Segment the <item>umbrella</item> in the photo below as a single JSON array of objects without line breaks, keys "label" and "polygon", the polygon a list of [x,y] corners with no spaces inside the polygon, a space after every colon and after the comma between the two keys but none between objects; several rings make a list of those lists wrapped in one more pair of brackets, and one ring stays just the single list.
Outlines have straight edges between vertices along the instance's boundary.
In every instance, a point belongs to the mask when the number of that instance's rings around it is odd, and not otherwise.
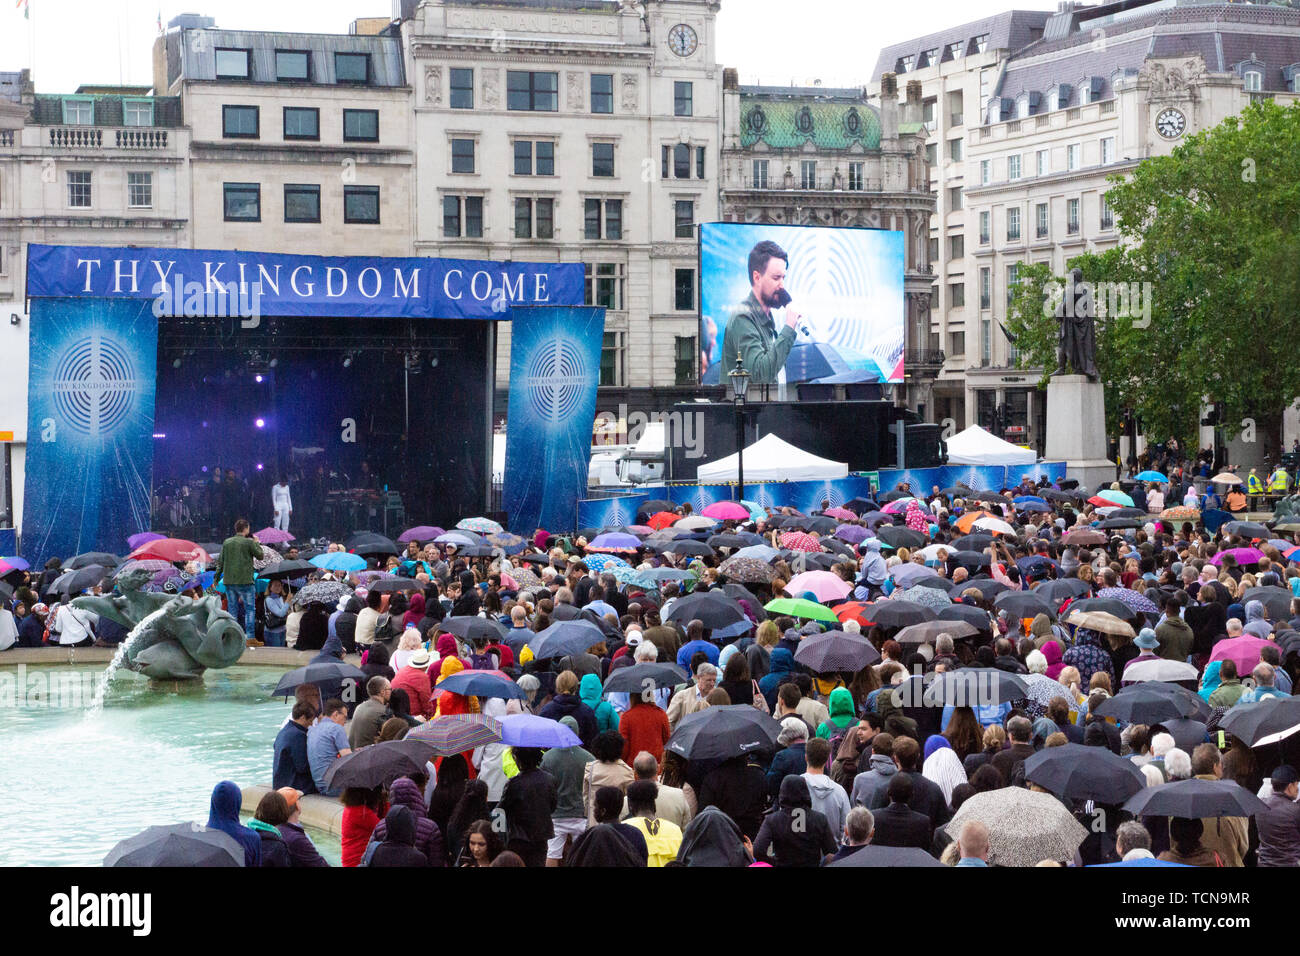
[{"label": "umbrella", "polygon": [[990,863],[998,866],[1031,867],[1044,860],[1068,861],[1072,859],[1088,832],[1055,796],[1016,787],[1007,787],[975,794],[966,800],[944,829],[954,840],[968,819],[983,823],[989,830]]},{"label": "umbrella", "polygon": [[142,560],[131,560],[124,563],[115,570],[113,574],[114,578],[118,578],[137,570],[144,570],[152,572],[175,569],[173,563],[158,559],[144,559]]},{"label": "umbrella", "polygon": [[502,743],[512,747],[527,747],[546,748],[580,746],[581,739],[570,729],[557,721],[530,714],[515,714],[503,717],[500,721],[502,729]]},{"label": "umbrella", "polygon": [[150,531],[146,531],[131,535],[127,540],[129,548],[134,549],[138,548],[142,545],[153,541],[165,539],[167,535],[161,533]]},{"label": "umbrella", "polygon": [[791,563],[792,567],[801,571],[806,570],[816,570],[829,571],[840,559],[838,555],[827,553],[812,553],[800,551],[784,551],[779,553],[780,558]]},{"label": "umbrella", "polygon": [[808,636],[801,640],[794,654],[795,661],[815,673],[854,673],[881,660],[881,655],[866,638],[839,630],[833,630],[818,635]]},{"label": "umbrella", "polygon": [[1129,507],[1134,507],[1135,503],[1132,497],[1120,491],[1109,489],[1105,489],[1097,493],[1096,497],[1103,499],[1111,503]]},{"label": "umbrella", "polygon": [[1260,601],[1267,609],[1269,618],[1273,622],[1286,622],[1291,617],[1290,606],[1292,595],[1289,588],[1270,586],[1263,586],[1245,589],[1239,600],[1243,607],[1251,601]]},{"label": "umbrella", "polygon": [[320,569],[350,572],[364,570],[366,566],[366,559],[358,555],[345,552],[329,552],[312,558],[309,563]]},{"label": "umbrella", "polygon": [[787,592],[793,594],[813,593],[818,601],[823,603],[846,598],[852,592],[852,585],[837,575],[827,571],[804,571],[794,576],[788,583],[786,587]]},{"label": "umbrella", "polygon": [[877,539],[889,546],[896,549],[902,548],[917,549],[924,547],[927,540],[926,536],[918,531],[902,526],[889,525],[877,528],[876,533]]},{"label": "umbrella", "polygon": [[656,531],[660,531],[665,530],[672,526],[682,517],[673,511],[662,511],[652,515],[648,520],[644,523]]},{"label": "umbrella", "polygon": [[787,532],[780,536],[781,547],[788,550],[794,550],[808,552],[820,552],[822,548],[817,539],[805,533],[799,532]]},{"label": "umbrella", "polygon": [[433,543],[441,545],[454,545],[458,548],[477,545],[482,543],[484,539],[472,532],[463,530],[451,530],[434,539]]},{"label": "umbrella", "polygon": [[1070,612],[1081,611],[1100,611],[1131,622],[1135,620],[1138,613],[1126,603],[1112,598],[1084,598],[1071,603]]},{"label": "umbrella", "polygon": [[845,508],[839,507],[832,507],[824,510],[823,515],[841,521],[853,521],[857,520],[857,514]]},{"label": "umbrella", "polygon": [[844,503],[843,507],[858,514],[860,516],[877,509],[876,503],[869,498],[856,497]]},{"label": "umbrella", "polygon": [[801,519],[797,525],[810,533],[815,533],[824,537],[833,533],[839,523],[833,518],[824,515]]},{"label": "umbrella", "polygon": [[992,544],[995,536],[987,532],[976,532],[965,536],[954,539],[950,543],[956,550],[981,552]]},{"label": "umbrella", "polygon": [[[977,635],[981,628],[962,620],[942,620],[929,621],[907,626],[894,635],[894,639],[901,644],[908,643],[919,644],[932,643],[942,634],[947,634],[954,639]],[[988,630],[986,614],[983,630]],[[976,609],[971,609],[980,614],[985,613]]]},{"label": "umbrella", "polygon": [[1092,529],[1082,528],[1069,531],[1063,537],[1064,543],[1071,545],[1104,545],[1108,540],[1106,536]]},{"label": "umbrella", "polygon": [[1224,639],[1215,644],[1210,657],[1210,661],[1232,660],[1236,666],[1239,675],[1248,675],[1259,662],[1261,650],[1272,643],[1247,634],[1240,637]]},{"label": "umbrella", "polygon": [[1100,705],[1095,712],[1100,716],[1114,717],[1125,722],[1150,725],[1164,720],[1195,716],[1200,714],[1200,699],[1191,692],[1171,684],[1163,685],[1179,693],[1157,689],[1159,685],[1147,682],[1126,687]]},{"label": "umbrella", "polygon": [[765,584],[769,583],[775,578],[775,572],[770,565],[757,558],[737,555],[727,559],[718,568],[719,573],[730,580],[737,581],[742,583]]},{"label": "umbrella", "polygon": [[631,534],[610,533],[598,535],[585,547],[588,552],[606,552],[633,553],[642,546],[640,539]]},{"label": "umbrella", "polygon": [[952,604],[952,598],[944,591],[938,590],[933,587],[919,584],[900,592],[895,592],[891,599],[910,603],[937,611]]},{"label": "umbrella", "polygon": [[336,606],[340,599],[352,593],[350,589],[342,582],[332,581],[316,581],[308,584],[295,594],[295,602],[302,605],[311,604],[320,604],[330,606]]},{"label": "umbrella", "polygon": [[1032,500],[1028,500],[1017,505],[1019,511],[1033,513],[1047,513],[1051,511],[1051,507],[1044,502]]},{"label": "umbrella", "polygon": [[674,527],[681,530],[693,531],[704,530],[710,530],[716,526],[717,522],[711,518],[701,515],[692,515],[678,520],[674,523]]},{"label": "umbrella", "polygon": [[1156,726],[1168,733],[1175,738],[1175,745],[1189,754],[1201,743],[1206,741],[1207,733],[1206,724],[1200,718],[1179,718],[1164,720],[1152,728],[1154,734]]},{"label": "umbrella", "polygon": [[164,826],[153,826],[116,844],[103,860],[103,867],[242,867],[245,859],[243,847],[227,833],[191,822]]},{"label": "umbrella", "polygon": [[654,529],[644,525],[628,525],[623,530],[628,533],[636,534],[639,537],[644,537],[653,533]]},{"label": "umbrella", "polygon": [[1135,480],[1140,481],[1151,481],[1163,483],[1168,483],[1169,479],[1162,473],[1152,470],[1147,470],[1139,473],[1135,476]]},{"label": "umbrella", "polygon": [[758,544],[762,544],[763,540],[760,536],[747,533],[728,533],[712,535],[705,543],[711,548],[717,549],[721,548],[740,549]]},{"label": "umbrella", "polygon": [[950,560],[955,562],[957,566],[964,567],[969,571],[973,571],[983,567],[990,567],[991,559],[987,553],[975,551],[957,550],[950,548]]},{"label": "umbrella", "polygon": [[1063,800],[1091,800],[1110,805],[1120,804],[1147,786],[1145,776],[1132,761],[1113,753],[1105,747],[1091,747],[1076,743],[1068,743],[1062,746],[1047,748],[1027,758],[1024,765],[1026,781],[1040,786]]},{"label": "umbrella", "polygon": [[1020,675],[1028,690],[1026,711],[1033,720],[1045,715],[1053,699],[1060,697],[1066,701],[1071,712],[1078,713],[1079,705],[1060,683],[1042,674],[1031,673],[1027,675]]},{"label": "umbrella", "polygon": [[123,563],[121,557],[105,552],[89,552],[75,555],[64,565],[64,569],[79,569],[94,564],[106,567],[117,567]]},{"label": "umbrella", "polygon": [[1123,675],[1125,681],[1136,683],[1147,682],[1174,682],[1198,679],[1198,672],[1196,667],[1183,661],[1157,659],[1132,663],[1125,668]]},{"label": "umbrella", "polygon": [[404,531],[396,540],[400,543],[405,544],[411,541],[423,542],[430,541],[446,533],[444,529],[436,526],[415,526]]},{"label": "umbrella", "polygon": [[1032,592],[1058,605],[1067,600],[1082,596],[1091,590],[1091,586],[1085,581],[1075,578],[1065,578],[1041,582],[1033,587]]},{"label": "umbrella", "polygon": [[658,499],[652,499],[640,504],[637,509],[637,515],[650,515],[659,512],[672,512],[676,506],[670,501]]},{"label": "umbrella", "polygon": [[1110,518],[1099,523],[1097,528],[1105,530],[1131,530],[1140,528],[1142,523],[1138,520],[1133,518]]},{"label": "umbrella", "polygon": [[837,623],[839,619],[832,610],[820,604],[804,599],[777,598],[764,605],[764,609],[770,615],[783,615],[795,618],[827,622],[832,624]]},{"label": "umbrella", "polygon": [[316,566],[307,561],[299,560],[286,560],[278,563],[273,567],[261,572],[258,576],[268,579],[280,579],[298,577],[303,577],[317,570]]},{"label": "umbrella", "polygon": [[733,520],[746,521],[750,519],[750,513],[748,509],[738,503],[729,501],[720,501],[709,505],[701,510],[700,514],[711,519],[722,520]]},{"label": "umbrella", "polygon": [[712,549],[702,542],[689,539],[683,539],[666,542],[653,548],[664,553],[670,553],[682,556],[699,557],[709,557],[713,555]]},{"label": "umbrella", "polygon": [[1205,528],[1211,533],[1217,532],[1222,525],[1233,518],[1230,512],[1218,509],[1208,509],[1202,515],[1202,522]]},{"label": "umbrella", "polygon": [[1173,522],[1192,521],[1197,521],[1201,516],[1200,510],[1195,507],[1179,505],[1164,509],[1158,516],[1161,520]]},{"label": "umbrella", "polygon": [[648,581],[653,586],[657,586],[665,582],[692,580],[697,577],[693,571],[668,567],[660,567],[647,570],[634,572],[634,581]]},{"label": "umbrella", "polygon": [[368,590],[380,593],[395,593],[401,591],[407,591],[411,592],[424,590],[421,583],[413,579],[392,576],[369,584]]},{"label": "umbrella", "polygon": [[665,623],[678,622],[685,624],[696,619],[701,620],[706,628],[713,629],[724,628],[748,619],[742,608],[735,600],[723,593],[715,591],[693,593],[679,599],[673,603],[666,616]]},{"label": "umbrella", "polygon": [[[449,756],[465,752],[486,744],[498,742],[502,739],[503,729],[498,719],[482,714],[457,714],[437,717],[410,730],[405,739],[415,739],[432,747],[435,756]],[[486,697],[524,697],[523,693],[513,681],[474,671],[464,671],[446,678],[438,685],[440,689],[456,693]],[[471,684],[480,687],[489,687],[490,693],[461,689]],[[495,685],[502,683],[509,685],[513,692]]]},{"label": "umbrella", "polygon": [[903,707],[950,705],[960,707],[996,706],[1005,702],[1026,699],[1030,692],[1022,677],[996,668],[967,667],[934,675],[932,681],[918,676],[907,679],[897,690],[895,700]]},{"label": "umbrella", "polygon": [[1122,809],[1136,816],[1163,816],[1196,819],[1212,817],[1249,817],[1266,809],[1266,805],[1256,796],[1235,782],[1227,780],[1202,780],[1194,778],[1142,789],[1126,802]]},{"label": "umbrella", "polygon": [[529,640],[528,645],[537,660],[581,654],[594,645],[605,643],[606,634],[596,625],[584,619],[556,620]]},{"label": "umbrella", "polygon": [[997,504],[1008,505],[1014,504],[1010,497],[993,491],[979,491],[966,496],[969,500],[976,501],[980,501]]},{"label": "umbrella", "polygon": [[899,587],[909,587],[915,580],[935,576],[932,570],[925,566],[909,562],[895,566],[888,574]]},{"label": "umbrella", "polygon": [[1209,479],[1211,482],[1217,484],[1232,485],[1242,483],[1242,479],[1230,472],[1223,472]]},{"label": "umbrella", "polygon": [[828,866],[833,867],[910,867],[943,867],[944,865],[927,852],[915,847],[895,847],[871,845],[865,845]]},{"label": "umbrella", "polygon": [[283,556],[271,547],[268,546],[263,548],[263,556],[260,558],[254,558],[252,563],[255,570],[259,572],[279,565],[283,560]]},{"label": "umbrella", "polygon": [[295,540],[295,537],[287,532],[270,527],[266,527],[254,533],[254,538],[263,544],[280,544],[289,542]]},{"label": "umbrella", "polygon": [[1065,623],[1107,634],[1118,636],[1135,637],[1136,635],[1131,624],[1115,615],[1099,611],[1076,611],[1072,610],[1065,619]]},{"label": "umbrella", "polygon": [[1014,527],[1007,522],[1001,519],[990,517],[985,517],[974,522],[973,527],[976,531],[982,531],[993,533],[1008,535],[1013,535],[1016,533]]},{"label": "umbrella", "polygon": [[1160,610],[1154,603],[1143,594],[1128,588],[1116,587],[1103,588],[1096,593],[1098,598],[1115,600],[1124,604],[1135,612],[1159,614]]},{"label": "umbrella", "polygon": [[1271,697],[1253,703],[1239,704],[1229,709],[1220,721],[1219,728],[1233,734],[1251,748],[1266,743],[1276,743],[1300,730],[1300,697]]},{"label": "umbrella", "polygon": [[343,661],[329,661],[309,664],[303,667],[292,670],[283,675],[275,687],[272,696],[288,696],[294,693],[297,687],[304,684],[335,682],[348,679],[364,682],[370,677],[365,672],[354,666]]},{"label": "umbrella", "polygon": [[711,706],[683,718],[665,745],[666,749],[690,761],[725,760],[735,756],[775,749],[781,726],[778,721],[748,704]]},{"label": "umbrella", "polygon": [[612,671],[603,684],[603,693],[625,692],[631,694],[640,694],[656,688],[670,688],[690,680],[689,673],[673,664],[666,663],[639,663]]},{"label": "umbrella", "polygon": [[611,554],[590,554],[583,557],[583,563],[591,570],[601,573],[612,570],[617,567],[630,567],[626,561]]},{"label": "umbrella", "polygon": [[[928,573],[918,576],[912,576],[906,586],[910,594],[919,588],[927,588],[939,591],[947,597],[952,587],[952,582],[948,579],[934,573]],[[944,600],[943,605],[947,605],[950,601]]]},{"label": "umbrella", "polygon": [[498,523],[484,517],[473,517],[463,519],[456,524],[456,528],[463,531],[470,531],[481,535],[502,534],[505,529]]},{"label": "umbrella", "polygon": [[988,614],[983,609],[962,604],[954,604],[940,609],[936,612],[938,621],[963,622],[975,628],[978,632],[991,633],[993,626]]},{"label": "umbrella", "polygon": [[528,547],[528,542],[520,536],[508,533],[490,535],[485,539],[487,544],[495,549],[499,549],[508,555],[519,554]]},{"label": "umbrella", "polygon": [[899,628],[936,619],[936,610],[907,601],[895,600],[885,600],[866,607],[862,612],[862,616],[867,618],[867,623],[888,628]]},{"label": "umbrella", "polygon": [[195,561],[206,564],[210,559],[207,553],[194,542],[183,539],[165,538],[147,542],[133,550],[128,557],[133,559],[150,558],[176,563]]},{"label": "umbrella", "polygon": [[[69,571],[59,577],[53,584],[52,589],[60,595],[67,596],[78,594],[101,583],[107,575],[107,571],[104,567],[97,565],[90,565],[79,569]],[[169,571],[175,572],[174,568],[168,567]]]},{"label": "umbrella", "polygon": [[374,557],[394,555],[399,553],[398,547],[390,542],[386,543],[377,541],[368,541],[357,544],[348,551],[355,555],[365,557],[375,556]]},{"label": "umbrella", "polygon": [[1230,521],[1221,526],[1224,532],[1254,539],[1268,539],[1270,535],[1269,529],[1260,523],[1248,521]]},{"label": "umbrella", "polygon": [[[472,616],[454,616],[446,618],[437,625],[440,631],[451,634],[464,640],[471,642],[481,638],[489,641],[504,639],[508,633],[506,628],[495,619]],[[599,641],[591,641],[583,649]]]},{"label": "umbrella", "polygon": [[1014,504],[1019,507],[1027,503],[1047,504],[1045,498],[1034,495],[1021,495],[1013,497]]},{"label": "umbrella", "polygon": [[985,599],[992,600],[1008,590],[1007,586],[985,575],[970,577],[965,581],[951,586],[950,595],[958,598],[969,589],[973,588],[979,591]]},{"label": "umbrella", "polygon": [[505,578],[511,578],[515,583],[516,588],[536,587],[542,584],[541,579],[532,571],[525,567],[515,567],[503,573],[503,585],[506,584]]},{"label": "umbrella", "polygon": [[426,773],[425,764],[440,754],[433,743],[409,735],[403,738],[375,743],[335,759],[325,771],[325,782],[330,789],[354,787],[369,788],[390,784],[399,777]]},{"label": "umbrella", "polygon": [[1025,592],[1007,591],[997,596],[993,602],[995,609],[1000,610],[1006,610],[1008,614],[1018,618],[1032,618],[1041,613],[1046,615],[1054,621],[1057,617],[1056,610],[1050,602],[1033,592]]},{"label": "umbrella", "polygon": [[864,628],[872,625],[866,614],[876,606],[871,603],[856,602],[841,603],[832,609],[840,623],[845,623],[850,620],[856,620]]}]

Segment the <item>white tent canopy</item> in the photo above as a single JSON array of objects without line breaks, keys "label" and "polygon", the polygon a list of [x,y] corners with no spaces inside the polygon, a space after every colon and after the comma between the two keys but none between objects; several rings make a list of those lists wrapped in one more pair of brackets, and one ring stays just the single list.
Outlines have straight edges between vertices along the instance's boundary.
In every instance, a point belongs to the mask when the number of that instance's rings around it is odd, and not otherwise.
[{"label": "white tent canopy", "polygon": [[1033,451],[1016,446],[997,437],[977,425],[973,425],[964,431],[946,440],[948,451],[948,463],[952,465],[967,465],[988,466],[1033,464],[1037,462],[1037,456]]},{"label": "white tent canopy", "polygon": [[[830,480],[848,476],[848,464],[823,459],[801,450],[773,434],[768,434],[744,450],[744,477],[746,482]],[[739,455],[733,454],[714,462],[698,467],[697,480],[701,483],[723,483],[737,480]]]}]

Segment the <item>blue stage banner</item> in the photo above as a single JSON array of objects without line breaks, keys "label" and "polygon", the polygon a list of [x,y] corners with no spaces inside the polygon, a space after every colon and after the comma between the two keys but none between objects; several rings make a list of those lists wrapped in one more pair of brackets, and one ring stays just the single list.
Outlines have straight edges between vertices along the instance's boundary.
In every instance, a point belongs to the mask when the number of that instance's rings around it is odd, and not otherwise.
[{"label": "blue stage banner", "polygon": [[205,317],[240,316],[250,329],[261,316],[339,316],[509,320],[514,307],[581,306],[584,301],[584,268],[582,264],[508,263],[474,260],[405,258],[328,257],[222,250],[28,245],[27,296],[151,300],[155,316]]},{"label": "blue stage banner", "polygon": [[530,537],[538,527],[550,530],[572,528],[577,516],[577,502],[586,489],[606,310],[599,308],[517,309],[512,324],[511,366],[503,504],[512,531]]},{"label": "blue stage banner", "polygon": [[635,524],[638,507],[645,501],[650,500],[648,495],[640,494],[609,498],[580,500],[577,504],[577,527],[598,529],[617,526],[627,526]]},{"label": "blue stage banner", "polygon": [[942,489],[960,483],[977,491],[996,491],[1017,486],[1024,475],[1036,481],[1054,481],[1066,477],[1066,462],[1041,462],[1033,465],[989,466],[951,465],[942,467],[904,470],[885,469],[878,472],[881,493],[893,490],[902,482],[909,482],[913,492],[928,496],[935,487]]},{"label": "blue stage banner", "polygon": [[158,322],[147,302],[94,299],[36,299],[31,307],[28,440],[26,452],[22,547],[24,556],[37,568],[50,557],[68,558],[84,551],[124,552],[127,536],[149,526]]}]

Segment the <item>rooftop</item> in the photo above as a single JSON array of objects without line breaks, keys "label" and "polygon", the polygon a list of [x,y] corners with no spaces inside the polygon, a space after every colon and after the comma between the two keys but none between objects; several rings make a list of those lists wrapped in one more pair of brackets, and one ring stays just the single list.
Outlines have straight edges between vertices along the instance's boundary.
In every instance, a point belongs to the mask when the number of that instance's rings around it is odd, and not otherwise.
[{"label": "rooftop", "polygon": [[994,16],[947,28],[941,31],[886,47],[880,53],[871,79],[878,82],[884,72],[896,72],[900,74],[900,84],[907,78],[900,68],[905,57],[911,56],[914,70],[923,52],[937,50],[940,63],[954,59],[951,49],[953,44],[961,43],[961,56],[977,52],[975,40],[980,37],[987,37],[984,49],[1016,51],[1042,36],[1045,25],[1052,15],[1049,11],[1011,10]]}]

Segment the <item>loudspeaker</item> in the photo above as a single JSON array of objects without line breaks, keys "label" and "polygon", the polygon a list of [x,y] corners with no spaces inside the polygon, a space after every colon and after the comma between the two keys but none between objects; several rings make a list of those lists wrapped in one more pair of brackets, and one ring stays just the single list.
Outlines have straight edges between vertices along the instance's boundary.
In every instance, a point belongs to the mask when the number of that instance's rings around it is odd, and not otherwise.
[{"label": "loudspeaker", "polygon": [[845,385],[846,399],[852,401],[879,401],[883,399],[882,387],[876,383],[858,383]]}]

